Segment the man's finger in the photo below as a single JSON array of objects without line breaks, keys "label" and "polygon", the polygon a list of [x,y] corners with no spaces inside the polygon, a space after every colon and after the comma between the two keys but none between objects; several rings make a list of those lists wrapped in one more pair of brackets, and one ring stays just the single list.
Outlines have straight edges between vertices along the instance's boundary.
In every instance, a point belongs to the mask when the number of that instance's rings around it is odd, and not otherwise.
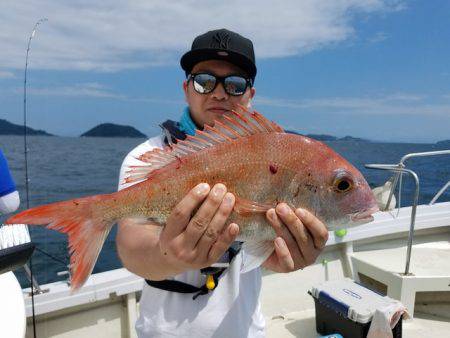
[{"label": "man's finger", "polygon": [[305,227],[307,228],[313,239],[315,247],[320,250],[324,247],[328,239],[328,231],[324,224],[316,217],[308,211],[304,209],[299,208],[295,210],[295,214],[299,217]]},{"label": "man's finger", "polygon": [[267,211],[266,216],[271,224],[277,235],[278,236],[282,236],[283,234],[283,230],[284,226],[279,218],[276,213],[275,209],[272,208]]},{"label": "man's finger", "polygon": [[285,225],[289,230],[291,235],[295,238],[296,243],[296,247],[294,251],[291,250],[291,253],[294,252],[293,257],[295,258],[295,262],[298,263],[297,255],[295,254],[295,250],[299,250],[301,254],[300,257],[303,261],[309,264],[313,263],[315,261],[317,249],[316,248],[312,237],[309,232],[304,226],[302,222],[299,218],[290,207],[283,203],[277,206],[277,214],[280,214],[281,219]]},{"label": "man's finger", "polygon": [[280,267],[286,272],[290,272],[294,270],[295,266],[294,261],[288,248],[283,238],[279,237],[278,236],[275,240],[275,251],[277,255]]},{"label": "man's finger", "polygon": [[278,214],[283,222],[288,228],[290,232],[296,240],[299,247],[306,245],[309,241],[309,237],[305,228],[302,222],[294,212],[287,205],[283,203],[278,205],[276,209]]},{"label": "man's finger", "polygon": [[186,248],[193,249],[195,248],[198,242],[207,229],[210,227],[210,223],[219,207],[221,204],[223,199],[226,192],[226,187],[222,184],[216,184],[210,192],[208,196],[199,209],[191,219],[184,233],[181,235],[183,244]]},{"label": "man's finger", "polygon": [[226,193],[219,208],[210,223],[206,230],[198,242],[195,250],[197,251],[200,260],[206,260],[211,247],[218,239],[224,228],[226,224],[228,218],[232,212],[235,200],[234,195],[230,193]]},{"label": "man's finger", "polygon": [[231,223],[219,237],[213,245],[210,250],[208,256],[208,261],[212,264],[218,261],[218,260],[225,252],[229,248],[236,238],[239,232],[239,227],[236,223]]},{"label": "man's finger", "polygon": [[269,209],[267,212],[267,216],[275,231],[277,235],[278,236],[283,238],[288,247],[293,249],[298,246],[295,240],[295,239],[290,232],[279,216],[277,211],[275,210],[279,208],[278,205],[276,209]]},{"label": "man's finger", "polygon": [[191,217],[192,213],[204,200],[207,196],[210,190],[209,184],[205,183],[200,183],[195,187],[191,190],[188,193],[175,207],[172,211],[161,234],[161,240],[169,240],[174,238],[184,231]]},{"label": "man's finger", "polygon": [[[304,258],[302,252],[301,252],[296,240],[293,236],[288,228],[281,219],[278,214],[278,212],[273,209],[268,209],[267,216],[274,229],[276,233],[279,237],[283,238],[284,242],[287,246],[290,252],[290,255],[295,262],[303,262]],[[281,206],[282,204],[279,204],[276,209],[277,211]]]}]

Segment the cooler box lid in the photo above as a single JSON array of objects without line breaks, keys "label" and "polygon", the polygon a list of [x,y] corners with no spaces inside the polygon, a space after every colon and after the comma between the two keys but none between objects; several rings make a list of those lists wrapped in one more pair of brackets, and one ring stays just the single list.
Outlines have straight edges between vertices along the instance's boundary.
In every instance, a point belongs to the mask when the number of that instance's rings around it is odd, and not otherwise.
[{"label": "cooler box lid", "polygon": [[337,312],[350,319],[356,322],[363,324],[370,322],[374,313],[377,308],[382,308],[396,301],[389,297],[381,295],[368,289],[348,278],[342,280],[328,281],[319,284],[311,289],[311,293],[314,298],[320,302],[332,308]]}]

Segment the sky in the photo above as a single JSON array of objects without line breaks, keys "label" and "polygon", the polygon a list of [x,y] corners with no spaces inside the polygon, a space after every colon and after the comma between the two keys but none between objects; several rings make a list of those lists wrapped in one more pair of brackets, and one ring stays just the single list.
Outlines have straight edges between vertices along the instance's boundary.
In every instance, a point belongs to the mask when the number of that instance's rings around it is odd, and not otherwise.
[{"label": "sky", "polygon": [[256,92],[252,107],[286,128],[305,133],[360,137],[376,141],[423,142],[429,143],[450,138],[450,1],[359,0],[213,1],[122,1],[30,0],[26,1],[2,0],[0,4],[0,118],[19,124],[23,124],[23,86],[25,59],[28,40],[35,23],[43,17],[49,20],[40,24],[31,43],[27,84],[27,104],[28,126],[62,136],[77,136],[100,123],[110,122],[134,127],[149,136],[159,133],[159,124],[167,119],[178,119],[185,104],[182,88],[184,74],[179,65],[179,59],[190,47],[194,37],[211,29],[224,28],[233,30],[251,39],[254,43],[258,72],[255,84]]}]

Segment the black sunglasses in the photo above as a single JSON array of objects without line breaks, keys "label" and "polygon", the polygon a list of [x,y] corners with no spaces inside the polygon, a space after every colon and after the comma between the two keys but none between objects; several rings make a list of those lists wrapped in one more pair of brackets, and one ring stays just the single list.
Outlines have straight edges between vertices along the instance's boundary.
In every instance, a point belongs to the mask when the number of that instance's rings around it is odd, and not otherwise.
[{"label": "black sunglasses", "polygon": [[213,92],[219,82],[222,84],[226,93],[233,96],[239,96],[244,94],[247,88],[252,86],[252,81],[249,79],[242,76],[236,75],[231,75],[223,77],[217,76],[207,73],[197,73],[193,74],[189,74],[187,79],[188,83],[192,78],[194,88],[198,93],[203,94],[207,94]]}]

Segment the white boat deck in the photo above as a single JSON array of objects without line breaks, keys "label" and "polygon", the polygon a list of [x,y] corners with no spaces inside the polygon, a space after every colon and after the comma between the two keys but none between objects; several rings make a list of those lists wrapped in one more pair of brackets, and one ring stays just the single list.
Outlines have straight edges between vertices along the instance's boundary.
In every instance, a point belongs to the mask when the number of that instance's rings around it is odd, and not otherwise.
[{"label": "white boat deck", "polygon": [[385,240],[382,248],[373,243],[364,249],[351,254],[351,263],[354,271],[353,276],[356,280],[362,275],[371,279],[385,287],[386,294],[391,297],[400,300],[409,310],[413,315],[417,296],[425,292],[434,293],[434,297],[438,298],[439,293],[450,292],[450,230],[432,234],[425,234],[415,239],[411,252],[411,257],[408,274],[405,276],[405,270],[407,251],[406,243],[402,243],[403,239]]},{"label": "white boat deck", "polygon": [[[267,322],[267,336],[275,338],[280,337],[316,337],[314,301],[306,292],[315,284],[327,280],[340,279],[351,273],[356,280],[361,273],[386,286],[388,295],[397,294],[396,300],[408,295],[406,302],[412,302],[411,307],[415,319],[403,321],[403,337],[419,338],[436,336],[449,337],[450,331],[450,203],[442,203],[438,206],[420,206],[418,210],[415,236],[410,265],[410,271],[415,275],[404,279],[400,276],[405,270],[407,233],[411,208],[403,208],[397,218],[387,213],[377,214],[374,223],[350,230],[347,236],[343,238],[330,237],[327,248],[319,259],[317,264],[304,270],[288,274],[269,274],[263,278],[262,306]],[[424,297],[415,298],[416,292],[435,291],[426,293],[426,302]]]},{"label": "white boat deck", "polygon": [[[316,283],[326,280],[344,278],[340,261],[333,260],[334,251],[325,252],[322,258],[327,260],[326,268],[318,264],[301,271],[283,275],[277,274],[270,274],[263,277],[262,306],[266,318],[268,338],[289,337],[307,338],[316,337],[314,301],[311,296],[307,295],[307,291]],[[446,282],[445,287],[450,292],[450,244],[448,240],[441,240],[450,237],[449,231],[422,237],[419,239],[426,242],[414,245],[412,250],[411,271],[418,275],[436,280],[436,277],[445,277]],[[442,292],[435,297],[428,295],[429,303],[417,304],[413,320],[403,321],[403,337],[410,338],[420,338],[437,336],[450,337],[450,293],[446,291],[446,296],[442,298]],[[406,246],[398,246],[398,241],[404,241],[405,238],[384,242],[385,249],[370,250],[369,248],[375,246],[379,248],[379,244],[368,244],[366,250],[355,252],[352,255],[362,261],[367,262],[385,271],[391,271],[394,275],[404,270],[406,251]],[[428,313],[421,313],[422,309]]]},{"label": "white boat deck", "polygon": [[[292,337],[301,338],[311,338],[318,337],[315,327],[315,310],[304,310],[306,311],[292,312],[282,316],[278,316],[271,319],[267,319],[267,338],[273,338],[281,337],[286,338]],[[404,321],[402,329],[403,338],[415,338],[438,337],[450,337],[450,319],[423,314],[418,313],[413,320]]]},{"label": "white boat deck", "polygon": [[[450,233],[448,233],[448,238],[444,241],[439,241],[428,243],[417,244],[413,245],[409,271],[415,276],[429,277],[434,276],[438,277],[441,276],[449,277],[450,282]],[[356,258],[378,267],[383,270],[395,273],[403,273],[405,268],[405,263],[407,250],[406,246],[401,247],[363,251],[353,253]]]}]

